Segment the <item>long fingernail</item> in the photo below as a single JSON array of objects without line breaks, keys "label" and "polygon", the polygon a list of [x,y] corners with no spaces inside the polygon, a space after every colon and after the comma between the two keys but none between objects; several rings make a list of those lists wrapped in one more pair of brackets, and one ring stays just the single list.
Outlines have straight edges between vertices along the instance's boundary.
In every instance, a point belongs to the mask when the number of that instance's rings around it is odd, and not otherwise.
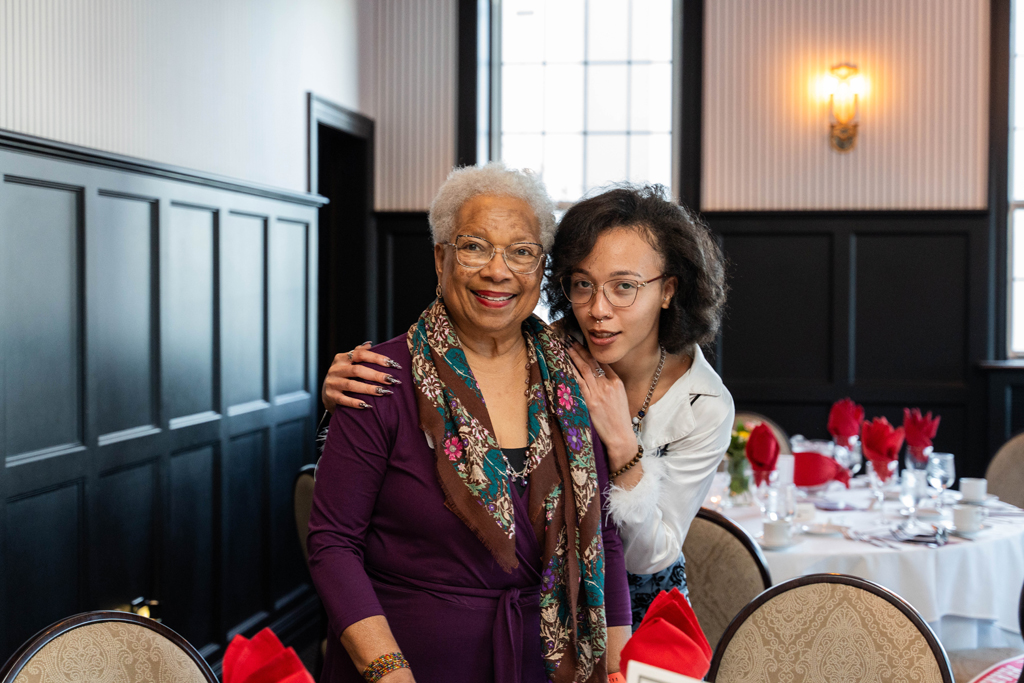
[{"label": "long fingernail", "polygon": [[387,364],[387,366],[392,368],[401,370],[402,366],[398,363],[392,359],[388,359]]},{"label": "long fingernail", "polygon": [[361,346],[372,345],[373,342],[371,341],[366,341],[359,345]]},{"label": "long fingernail", "polygon": [[372,407],[368,404],[364,402],[360,402],[359,407],[362,409],[368,409]]},{"label": "long fingernail", "polygon": [[376,393],[381,396],[388,395],[392,395],[393,393],[392,391],[387,389],[383,387],[377,387],[376,389]]},{"label": "long fingernail", "polygon": [[394,385],[398,385],[402,383],[401,381],[394,377],[390,375],[386,375],[385,378],[388,383]]}]

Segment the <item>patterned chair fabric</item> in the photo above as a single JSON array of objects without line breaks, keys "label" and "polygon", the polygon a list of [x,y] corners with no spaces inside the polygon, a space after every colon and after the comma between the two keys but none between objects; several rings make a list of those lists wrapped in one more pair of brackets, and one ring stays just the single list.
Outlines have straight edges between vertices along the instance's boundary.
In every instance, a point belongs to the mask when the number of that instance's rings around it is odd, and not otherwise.
[{"label": "patterned chair fabric", "polygon": [[716,645],[732,619],[752,600],[772,584],[765,561],[754,541],[745,530],[718,513],[702,507],[691,525],[683,544],[683,554],[686,559],[686,575],[692,607],[712,648]]},{"label": "patterned chair fabric", "polygon": [[988,481],[988,492],[997,495],[1002,500],[1010,503],[1019,507],[1024,507],[1024,432],[1014,437],[1004,444],[989,463],[986,473],[986,477]]},{"label": "patterned chair fabric", "polygon": [[315,465],[310,464],[302,467],[299,471],[294,482],[293,493],[294,512],[297,532],[303,555],[308,563],[308,551],[306,542],[308,535],[308,524],[312,505],[315,479],[314,479]]},{"label": "patterned chair fabric", "polygon": [[787,581],[762,594],[730,626],[715,654],[708,680],[724,683],[862,683],[877,682],[952,683],[952,678],[945,652],[925,622],[910,606],[887,590],[865,580],[847,576],[818,574]]},{"label": "patterned chair fabric", "polygon": [[0,672],[0,682],[5,683],[179,683],[216,683],[217,679],[199,653],[170,629],[142,617],[118,612],[93,612],[68,619],[44,630],[23,646]]},{"label": "patterned chair fabric", "polygon": [[792,453],[788,434],[779,425],[769,418],[763,415],[752,412],[737,412],[735,416],[734,426],[738,427],[751,423],[755,424],[762,423],[766,424],[771,429],[779,444],[780,448],[780,454],[790,454]]}]

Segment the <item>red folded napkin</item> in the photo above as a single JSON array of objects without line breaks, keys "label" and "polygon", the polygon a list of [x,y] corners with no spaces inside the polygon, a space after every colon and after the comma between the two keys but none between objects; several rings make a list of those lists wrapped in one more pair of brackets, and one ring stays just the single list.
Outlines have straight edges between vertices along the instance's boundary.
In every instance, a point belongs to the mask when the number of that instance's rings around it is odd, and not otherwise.
[{"label": "red folded napkin", "polygon": [[235,636],[226,650],[222,665],[222,683],[314,683],[314,680],[305,668],[293,648],[285,648],[269,628],[265,628],[249,640],[240,635]]},{"label": "red folded napkin", "polygon": [[863,421],[861,436],[862,451],[864,456],[874,464],[876,473],[882,481],[887,481],[891,474],[888,468],[888,463],[898,459],[898,455],[904,440],[904,427],[894,428],[885,417],[876,417],[871,422]]},{"label": "red folded napkin", "polygon": [[864,417],[864,408],[854,403],[851,399],[847,397],[833,404],[830,410],[827,426],[828,432],[834,437],[835,441],[844,446],[848,444],[850,437],[859,435],[861,423]]},{"label": "red folded napkin", "polygon": [[750,434],[745,447],[745,454],[754,472],[755,485],[759,485],[768,481],[771,472],[775,470],[777,463],[780,447],[774,434],[768,426],[762,423],[754,427]]},{"label": "red folded napkin", "polygon": [[818,452],[794,452],[794,484],[799,487],[806,487],[819,486],[834,480],[843,483],[848,489],[850,477],[849,472],[833,459]]},{"label": "red folded napkin", "polygon": [[622,649],[620,657],[622,672],[626,676],[629,661],[637,661],[697,679],[703,679],[710,667],[712,651],[689,603],[677,587],[670,592],[662,591],[650,605],[639,627]]},{"label": "red folded napkin", "polygon": [[925,450],[932,445],[932,440],[936,434],[941,418],[937,415],[933,420],[931,411],[923,417],[919,408],[910,409],[904,407],[903,418],[903,426],[905,433],[905,441],[914,460],[921,465],[927,465],[927,455]]}]

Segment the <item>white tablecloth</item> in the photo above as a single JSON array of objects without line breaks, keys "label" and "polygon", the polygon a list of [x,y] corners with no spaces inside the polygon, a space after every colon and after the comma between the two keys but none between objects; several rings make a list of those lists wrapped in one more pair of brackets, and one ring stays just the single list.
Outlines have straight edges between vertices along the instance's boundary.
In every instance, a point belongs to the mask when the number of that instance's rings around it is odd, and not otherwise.
[{"label": "white tablecloth", "polygon": [[[842,537],[797,535],[798,543],[784,550],[764,552],[774,583],[813,573],[834,572],[862,577],[890,589],[913,605],[931,625],[947,650],[983,647],[1017,646],[1024,650],[1018,619],[1018,602],[1024,582],[1024,519],[1000,519],[971,540],[952,537],[947,545],[934,549],[919,545],[900,544],[900,549],[879,548],[867,543],[847,540]],[[851,512],[828,512],[817,510],[816,523],[830,522],[857,529],[878,528],[879,511]],[[754,506],[727,508],[721,511],[756,536],[762,532],[760,510]],[[829,491],[828,497],[863,504],[870,500],[870,492],[863,489],[845,489]],[[884,512],[893,525],[900,518],[898,502],[886,502]]]}]

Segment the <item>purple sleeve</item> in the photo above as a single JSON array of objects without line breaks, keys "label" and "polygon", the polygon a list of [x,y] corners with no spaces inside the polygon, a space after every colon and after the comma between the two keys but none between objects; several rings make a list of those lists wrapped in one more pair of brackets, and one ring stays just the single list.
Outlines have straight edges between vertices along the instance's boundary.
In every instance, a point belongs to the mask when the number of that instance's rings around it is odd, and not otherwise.
[{"label": "purple sleeve", "polygon": [[594,446],[595,458],[602,503],[602,532],[606,558],[605,573],[605,601],[606,617],[608,626],[632,626],[632,617],[630,599],[623,547],[617,528],[605,509],[609,482],[607,457],[603,446],[596,432],[592,428],[592,438]]},{"label": "purple sleeve", "polygon": [[337,409],[332,417],[325,447],[318,465],[307,542],[310,572],[334,631],[339,635],[350,625],[365,618],[384,614],[364,568],[365,537],[387,466],[392,440],[381,420],[379,405],[371,410]]}]

